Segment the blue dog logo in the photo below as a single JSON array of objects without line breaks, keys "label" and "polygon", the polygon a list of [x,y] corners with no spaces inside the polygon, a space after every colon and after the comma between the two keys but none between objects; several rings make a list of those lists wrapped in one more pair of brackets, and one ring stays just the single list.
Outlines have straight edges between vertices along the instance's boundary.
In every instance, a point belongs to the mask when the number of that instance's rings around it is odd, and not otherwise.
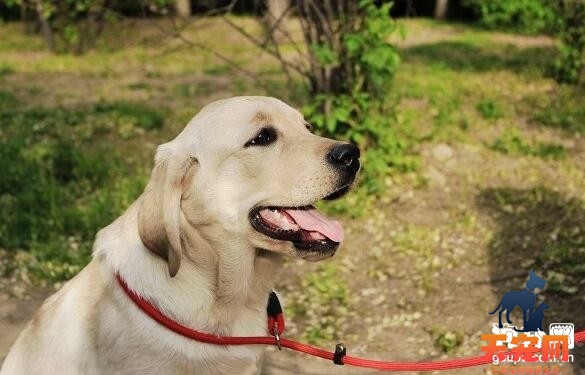
[{"label": "blue dog logo", "polygon": [[547,282],[541,278],[532,270],[530,270],[529,279],[524,289],[519,291],[511,291],[506,293],[501,300],[497,308],[488,314],[493,314],[499,310],[499,328],[503,328],[502,319],[502,313],[506,310],[506,321],[511,325],[510,315],[511,311],[517,306],[521,307],[523,314],[523,329],[519,330],[515,328],[516,331],[523,332],[543,331],[542,325],[544,318],[544,312],[549,306],[544,301],[535,309],[536,298],[537,294],[535,292],[535,288],[543,289]]}]

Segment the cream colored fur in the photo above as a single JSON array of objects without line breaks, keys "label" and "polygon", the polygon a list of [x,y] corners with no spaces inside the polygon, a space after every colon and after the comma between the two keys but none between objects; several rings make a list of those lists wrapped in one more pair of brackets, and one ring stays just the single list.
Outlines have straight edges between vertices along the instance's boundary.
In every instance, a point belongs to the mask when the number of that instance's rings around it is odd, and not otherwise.
[{"label": "cream colored fur", "polygon": [[[310,134],[300,113],[277,99],[261,97],[237,97],[212,103],[201,110],[175,139],[159,147],[150,181],[143,194],[117,219],[97,234],[91,263],[46,301],[14,344],[0,371],[0,375],[33,374],[239,374],[256,372],[256,362],[264,348],[260,346],[214,346],[186,339],[158,325],[135,306],[122,291],[114,278],[117,272],[125,279],[130,288],[156,305],[162,311],[179,322],[200,331],[224,335],[266,335],[266,302],[273,278],[280,270],[281,255],[301,256],[289,242],[274,240],[252,229],[248,217],[251,208],[260,205],[302,206],[311,203],[336,190],[336,173],[325,161],[326,152],[337,142]],[[262,127],[272,125],[278,130],[278,141],[270,147],[243,147]],[[311,255],[310,260],[318,260],[319,256]]]}]

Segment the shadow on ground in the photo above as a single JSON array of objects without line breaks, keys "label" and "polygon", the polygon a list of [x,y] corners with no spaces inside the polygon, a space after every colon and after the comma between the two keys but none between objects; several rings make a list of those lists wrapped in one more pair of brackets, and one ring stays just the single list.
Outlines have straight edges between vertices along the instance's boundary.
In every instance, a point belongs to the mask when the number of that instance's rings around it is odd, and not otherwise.
[{"label": "shadow on ground", "polygon": [[[576,329],[585,329],[585,218],[585,201],[565,197],[557,192],[541,187],[525,190],[508,188],[488,189],[483,191],[478,198],[478,206],[492,217],[499,226],[499,230],[491,241],[488,249],[492,287],[496,296],[503,296],[507,291],[522,289],[528,278],[531,267],[548,282],[546,286],[539,294],[539,299],[545,300],[550,307],[546,312],[543,328],[547,331],[550,323],[561,322],[574,323]],[[585,373],[585,346],[573,349],[575,373]]]},{"label": "shadow on ground", "polygon": [[437,64],[458,71],[482,72],[504,70],[510,70],[517,73],[544,75],[549,74],[549,68],[553,60],[551,56],[556,56],[556,49],[552,46],[544,46],[520,47],[513,44],[501,43],[488,43],[480,47],[466,41],[444,41],[435,43],[420,45],[403,49],[402,56],[406,62],[419,62],[427,64]]}]

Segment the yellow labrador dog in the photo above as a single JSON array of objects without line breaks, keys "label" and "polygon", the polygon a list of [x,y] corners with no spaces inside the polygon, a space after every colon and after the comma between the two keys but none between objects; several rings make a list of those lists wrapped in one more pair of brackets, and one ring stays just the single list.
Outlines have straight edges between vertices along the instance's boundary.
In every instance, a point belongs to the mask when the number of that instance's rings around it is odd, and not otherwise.
[{"label": "yellow labrador dog", "polygon": [[320,199],[336,199],[349,190],[359,169],[359,151],[355,146],[314,135],[300,113],[279,100],[266,97],[236,97],[215,102],[203,108],[176,138],[158,148],[150,180],[144,192],[124,214],[98,233],[94,247],[93,259],[84,270],[46,301],[14,344],[3,365],[0,374],[231,374],[254,373],[263,346],[218,346],[187,339],[156,323],[133,303],[117,281],[117,273],[126,282],[129,288],[177,322],[202,332],[228,336],[267,336],[266,306],[274,275],[278,272],[283,254],[314,261],[332,256],[344,238],[341,224],[318,213],[312,204]]}]

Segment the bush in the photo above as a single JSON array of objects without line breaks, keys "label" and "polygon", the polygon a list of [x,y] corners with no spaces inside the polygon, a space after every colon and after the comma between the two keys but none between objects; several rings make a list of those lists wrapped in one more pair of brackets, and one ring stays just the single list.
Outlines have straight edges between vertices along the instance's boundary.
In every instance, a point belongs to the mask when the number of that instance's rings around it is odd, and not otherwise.
[{"label": "bush", "polygon": [[109,15],[108,1],[104,0],[38,0],[33,2],[25,0],[7,0],[6,5],[13,8],[20,7],[24,22],[34,22],[35,26],[28,29],[39,28],[47,46],[51,51],[61,53],[73,52],[79,54],[92,47],[104,28],[106,20]]},{"label": "bush", "polygon": [[534,34],[551,31],[555,24],[555,13],[552,5],[552,1],[544,0],[516,0],[512,1],[508,0],[467,0],[466,3],[479,15],[481,23],[488,28],[497,29],[505,29],[530,34]]},{"label": "bush", "polygon": [[585,0],[467,0],[467,4],[473,8],[479,15],[482,24],[488,28],[510,30],[529,34],[546,33],[557,36],[562,42],[559,51],[559,56],[554,62],[555,79],[562,83],[578,83],[584,75],[585,59],[585,6]]},{"label": "bush", "polygon": [[557,23],[557,34],[561,40],[560,55],[555,62],[556,81],[563,83],[579,83],[585,74],[585,0],[557,0],[553,2],[555,11],[558,16]]},{"label": "bush", "polygon": [[353,24],[337,36],[337,43],[325,38],[309,46],[316,65],[311,79],[312,103],[306,106],[306,116],[315,126],[318,133],[325,136],[349,140],[357,144],[364,151],[363,164],[363,186],[367,194],[380,194],[384,189],[384,179],[391,169],[408,170],[414,168],[415,162],[406,155],[409,145],[409,141],[395,130],[396,120],[393,103],[387,99],[392,87],[393,78],[400,60],[396,48],[387,41],[397,29],[396,23],[389,16],[392,3],[388,3],[378,6],[371,0],[361,0],[355,14],[345,21]]}]

